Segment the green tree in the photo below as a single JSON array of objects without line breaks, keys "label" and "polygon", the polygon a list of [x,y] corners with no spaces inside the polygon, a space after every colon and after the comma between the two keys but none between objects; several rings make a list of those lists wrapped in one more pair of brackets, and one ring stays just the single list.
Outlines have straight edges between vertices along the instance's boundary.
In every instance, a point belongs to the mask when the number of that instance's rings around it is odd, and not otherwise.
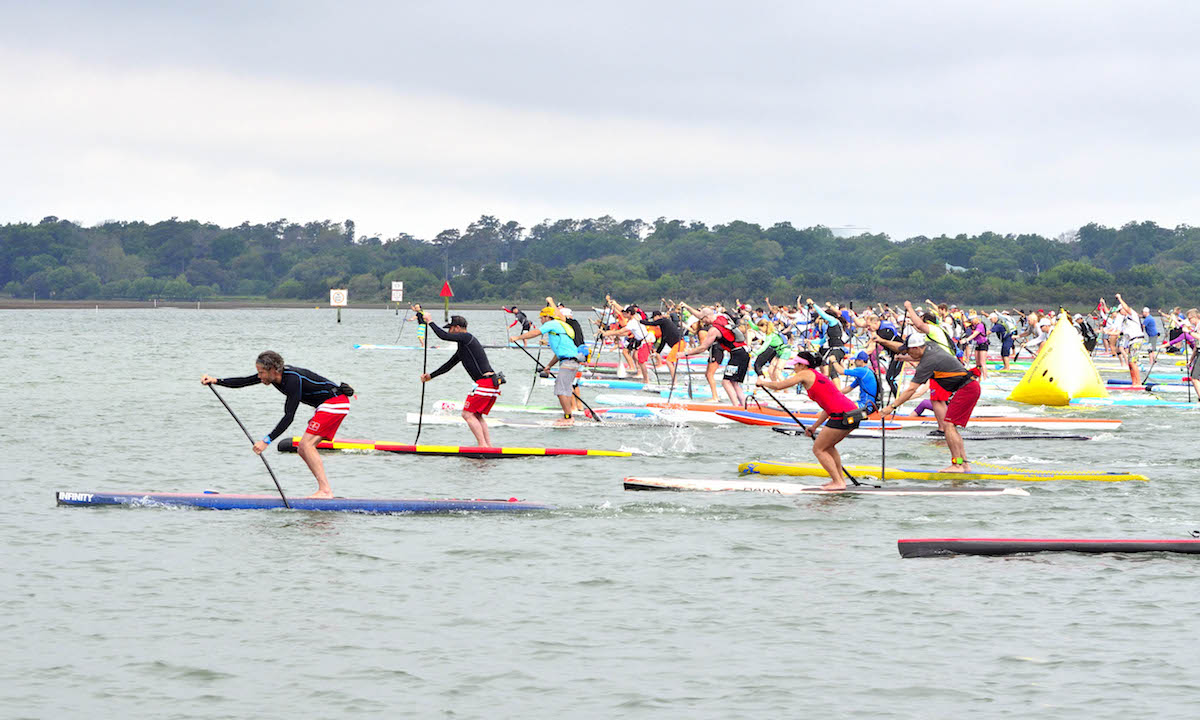
[{"label": "green tree", "polygon": [[373,273],[363,273],[352,277],[348,284],[349,297],[355,302],[362,303],[375,302],[384,299],[379,280]]}]

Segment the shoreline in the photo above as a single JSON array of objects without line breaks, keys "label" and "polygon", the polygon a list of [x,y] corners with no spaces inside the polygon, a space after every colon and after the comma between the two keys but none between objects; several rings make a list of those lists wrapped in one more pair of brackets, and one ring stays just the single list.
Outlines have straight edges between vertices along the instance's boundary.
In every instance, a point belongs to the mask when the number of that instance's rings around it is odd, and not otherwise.
[{"label": "shoreline", "polygon": [[[87,310],[110,309],[141,309],[152,310],[165,308],[215,310],[263,308],[268,309],[301,309],[314,308],[331,310],[336,308],[315,302],[256,300],[165,301],[99,300],[40,300],[0,298],[0,310],[27,310],[80,309]],[[396,303],[379,303],[348,305],[344,310],[396,310]],[[463,304],[452,303],[450,308],[471,311],[500,309],[498,304],[467,303]],[[431,303],[425,304],[440,311],[443,307],[441,302],[437,302],[436,307]],[[410,303],[401,303],[401,309],[407,309]]]}]

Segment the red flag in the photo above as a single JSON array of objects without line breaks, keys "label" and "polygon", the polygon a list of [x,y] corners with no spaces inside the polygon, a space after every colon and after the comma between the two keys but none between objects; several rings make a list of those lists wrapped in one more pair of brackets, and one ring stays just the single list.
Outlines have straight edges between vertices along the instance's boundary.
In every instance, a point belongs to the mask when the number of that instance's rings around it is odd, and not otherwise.
[{"label": "red flag", "polygon": [[447,279],[444,284],[439,294],[442,297],[446,298],[453,297],[453,293],[450,285]]}]

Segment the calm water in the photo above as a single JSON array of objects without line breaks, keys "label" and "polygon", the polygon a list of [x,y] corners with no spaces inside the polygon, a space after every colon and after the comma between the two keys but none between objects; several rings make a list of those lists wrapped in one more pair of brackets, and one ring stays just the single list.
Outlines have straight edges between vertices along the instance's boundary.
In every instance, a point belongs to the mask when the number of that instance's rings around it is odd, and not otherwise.
[{"label": "calm water", "polygon": [[[1029,483],[1031,498],[802,498],[624,493],[619,480],[627,474],[733,477],[742,459],[811,458],[807,441],[753,428],[493,430],[500,444],[639,449],[649,455],[632,458],[541,458],[499,461],[360,455],[326,457],[335,493],[371,497],[515,497],[556,503],[560,510],[527,516],[367,516],[148,509],[56,508],[54,490],[272,491],[271,481],[230,417],[198,379],[201,374],[248,374],[258,350],[276,348],[288,361],[353,384],[360,393],[341,435],[412,442],[404,414],[418,409],[420,352],[352,351],[354,342],[393,343],[399,322],[390,311],[349,310],[339,326],[330,310],[0,311],[1,359],[11,398],[0,439],[7,513],[0,534],[6,553],[1,619],[0,718],[534,717],[1012,717],[1186,717],[1199,696],[1197,558],[1185,556],[1075,556],[900,560],[896,538],[959,535],[1182,537],[1199,526],[1195,411],[1106,409],[1092,415],[1122,417],[1126,427],[1108,440],[1086,443],[979,443],[971,456],[1025,466],[1123,468],[1149,475],[1152,483]],[[257,437],[279,418],[283,397],[267,387],[222,392]],[[510,379],[503,402],[523,401],[532,363],[518,351],[491,352]],[[929,467],[946,459],[939,445],[889,442],[889,462]],[[298,457],[267,454],[289,493],[306,494],[316,486]],[[457,369],[429,386],[427,400],[462,399],[470,383]],[[486,341],[501,338],[501,313],[466,313]],[[423,441],[470,444],[466,427],[426,427]],[[878,444],[847,441],[846,461],[878,461]],[[537,388],[535,402],[553,402],[549,388]],[[431,350],[431,369],[450,352]],[[400,342],[413,343],[411,322]]]}]

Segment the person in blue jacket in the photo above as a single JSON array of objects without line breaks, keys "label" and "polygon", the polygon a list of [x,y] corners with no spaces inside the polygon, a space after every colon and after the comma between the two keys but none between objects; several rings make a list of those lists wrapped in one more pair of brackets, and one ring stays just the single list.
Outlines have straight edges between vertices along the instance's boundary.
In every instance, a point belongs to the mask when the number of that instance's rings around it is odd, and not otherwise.
[{"label": "person in blue jacket", "polygon": [[869,414],[874,412],[878,409],[880,399],[878,381],[876,374],[869,364],[869,356],[865,351],[861,351],[853,358],[852,365],[843,372],[849,382],[843,389],[843,393],[848,394],[857,387],[860,392],[857,402],[858,407],[864,410]]},{"label": "person in blue jacket", "polygon": [[1157,346],[1160,335],[1160,327],[1159,322],[1151,313],[1149,307],[1143,307],[1142,312],[1142,318],[1141,322],[1145,333],[1145,345],[1149,352],[1149,361],[1152,366],[1156,360],[1157,350]]}]

